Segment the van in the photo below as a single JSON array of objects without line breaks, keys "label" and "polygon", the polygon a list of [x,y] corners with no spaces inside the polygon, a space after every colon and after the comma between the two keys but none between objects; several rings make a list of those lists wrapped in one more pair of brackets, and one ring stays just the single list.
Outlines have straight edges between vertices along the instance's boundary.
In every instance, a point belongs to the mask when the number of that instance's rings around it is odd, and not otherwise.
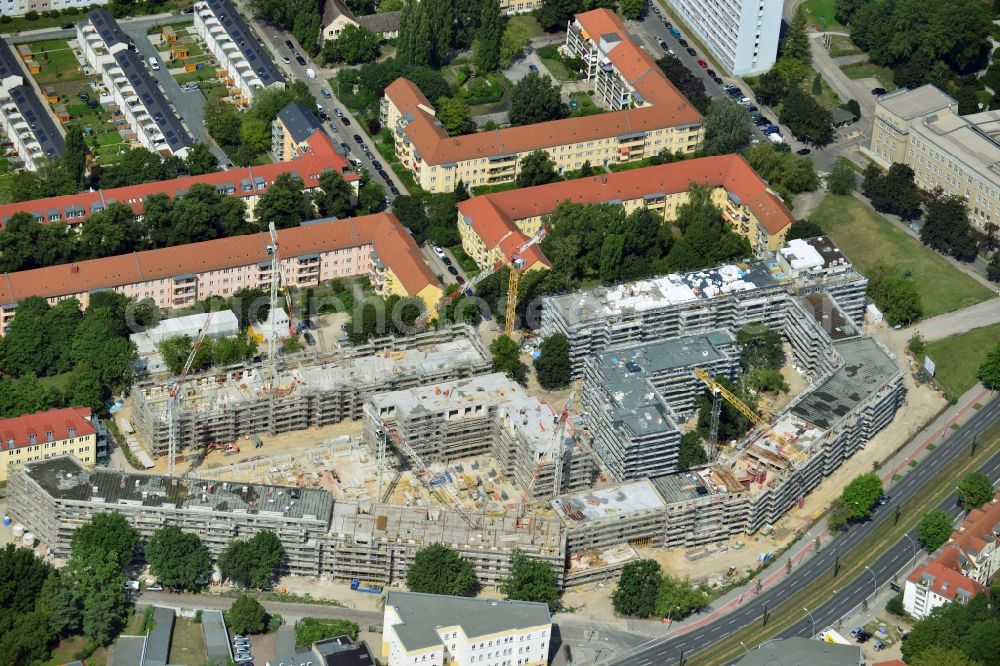
[{"label": "van", "polygon": [[155,57],[149,57],[148,62],[150,67],[153,71],[157,71],[160,69],[160,65]]},{"label": "van", "polygon": [[307,77],[311,79],[315,79],[316,78],[316,74],[315,70],[311,68],[307,68],[305,71]]}]

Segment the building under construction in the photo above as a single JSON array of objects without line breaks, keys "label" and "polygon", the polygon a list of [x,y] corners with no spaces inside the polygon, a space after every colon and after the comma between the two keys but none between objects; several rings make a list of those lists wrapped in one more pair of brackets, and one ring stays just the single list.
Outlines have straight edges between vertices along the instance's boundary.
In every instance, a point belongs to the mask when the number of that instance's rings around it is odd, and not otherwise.
[{"label": "building under construction", "polygon": [[[501,372],[459,380],[372,395],[365,404],[364,439],[373,450],[393,448],[406,465],[449,463],[486,454],[490,455],[518,490],[529,491],[532,498],[547,498],[562,493],[590,487],[597,475],[597,467],[589,451],[574,445],[573,439],[560,428],[561,419],[548,404],[526,393],[523,388]],[[454,486],[461,499],[470,498],[477,505],[516,503],[516,499],[484,490],[484,484],[453,479],[446,469],[439,485]],[[563,466],[557,475],[556,464]]]},{"label": "building under construction", "polygon": [[[188,378],[181,386],[179,403],[176,409],[178,451],[203,448],[212,443],[236,441],[240,436],[266,433],[271,435],[334,424],[346,419],[360,419],[365,398],[376,392],[459,378],[488,372],[492,365],[491,356],[474,330],[465,325],[446,329],[432,329],[408,337],[378,339],[364,345],[339,349],[327,354],[286,359],[278,364],[276,379],[268,365],[243,365],[217,369]],[[133,388],[133,423],[138,433],[154,454],[161,455],[168,451],[170,428],[168,402],[171,386],[170,381],[146,381]]]}]

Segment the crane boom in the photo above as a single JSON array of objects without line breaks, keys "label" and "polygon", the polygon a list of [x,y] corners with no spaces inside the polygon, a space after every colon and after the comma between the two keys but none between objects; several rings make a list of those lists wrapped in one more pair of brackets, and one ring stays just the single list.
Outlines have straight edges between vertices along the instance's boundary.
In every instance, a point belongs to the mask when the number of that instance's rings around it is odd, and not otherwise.
[{"label": "crane boom", "polygon": [[198,351],[203,343],[208,331],[214,312],[210,310],[194,341],[180,373],[174,379],[168,392],[168,413],[169,425],[168,442],[168,476],[174,476],[177,451],[178,427],[176,410],[180,394],[180,387],[190,371]]},{"label": "crane boom", "polygon": [[769,437],[775,440],[782,448],[790,444],[788,439],[774,431],[771,426],[751,409],[737,396],[713,379],[707,371],[701,368],[696,368],[691,371],[694,376],[708,386],[712,391],[716,392],[740,412],[757,427],[768,433]]},{"label": "crane boom", "polygon": [[576,397],[576,391],[572,391],[564,408],[557,419],[555,437],[554,441],[550,449],[541,455],[529,482],[522,492],[520,505],[524,505],[531,496],[542,468],[546,461],[551,461],[554,466],[553,494],[558,495],[560,491],[562,472],[562,456],[564,452],[564,448],[566,426],[570,410]]}]

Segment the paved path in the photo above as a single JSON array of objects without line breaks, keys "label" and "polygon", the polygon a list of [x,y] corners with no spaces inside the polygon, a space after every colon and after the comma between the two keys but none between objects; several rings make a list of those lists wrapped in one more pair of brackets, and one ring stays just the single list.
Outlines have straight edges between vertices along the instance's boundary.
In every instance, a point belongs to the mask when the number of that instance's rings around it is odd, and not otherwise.
[{"label": "paved path", "polygon": [[942,339],[969,331],[978,328],[1000,322],[1000,298],[994,298],[961,310],[940,315],[917,323],[910,329],[920,332],[924,340],[928,342]]},{"label": "paved path", "polygon": [[[118,21],[123,29],[134,27],[142,30],[142,34],[145,34],[145,30],[154,25],[163,25],[179,23],[193,20],[191,14],[175,14],[165,13],[154,15],[122,19]],[[63,30],[59,26],[5,35],[11,44],[42,41],[53,39],[72,39],[76,37],[76,30]],[[75,23],[85,20],[85,15],[80,15]]]},{"label": "paved path", "polygon": [[837,34],[816,32],[809,35],[812,52],[814,68],[821,73],[832,89],[844,100],[854,99],[858,101],[862,112],[862,116],[869,119],[874,116],[875,100],[871,93],[871,87],[866,85],[860,80],[853,80],[847,77],[830,56],[823,44],[823,35],[828,34]]}]

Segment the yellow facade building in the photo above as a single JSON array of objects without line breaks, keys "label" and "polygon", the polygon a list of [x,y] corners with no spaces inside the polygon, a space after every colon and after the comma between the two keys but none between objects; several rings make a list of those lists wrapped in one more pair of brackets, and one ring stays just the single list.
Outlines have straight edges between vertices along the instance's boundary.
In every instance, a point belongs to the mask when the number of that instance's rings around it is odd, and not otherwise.
[{"label": "yellow facade building", "polygon": [[97,436],[91,409],[83,407],[69,407],[0,420],[0,453],[5,463],[0,465],[0,481],[4,482],[9,478],[10,470],[27,462],[42,460],[66,454],[70,454],[87,467],[95,466],[97,450]]}]

